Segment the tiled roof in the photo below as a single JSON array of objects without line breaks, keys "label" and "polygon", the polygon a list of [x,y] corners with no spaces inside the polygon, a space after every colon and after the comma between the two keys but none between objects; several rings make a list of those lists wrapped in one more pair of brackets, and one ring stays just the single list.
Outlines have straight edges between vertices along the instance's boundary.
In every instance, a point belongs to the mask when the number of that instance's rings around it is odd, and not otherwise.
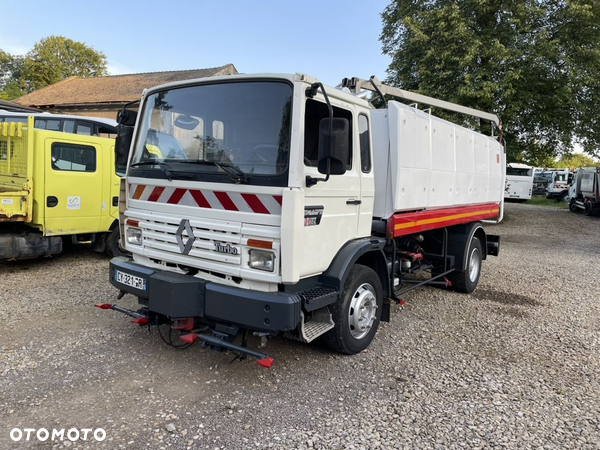
[{"label": "tiled roof", "polygon": [[87,78],[72,77],[28,94],[17,99],[12,102],[22,105],[41,107],[46,106],[109,103],[119,103],[137,100],[141,97],[143,89],[171,82],[199,78],[231,74],[236,74],[237,70],[232,63],[219,67],[203,69],[144,73]]}]

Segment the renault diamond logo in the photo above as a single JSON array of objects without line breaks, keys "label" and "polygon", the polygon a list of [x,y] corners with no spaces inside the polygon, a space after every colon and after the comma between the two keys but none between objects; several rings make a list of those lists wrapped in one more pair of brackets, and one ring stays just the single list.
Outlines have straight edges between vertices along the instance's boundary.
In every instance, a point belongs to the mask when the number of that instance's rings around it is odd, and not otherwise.
[{"label": "renault diamond logo", "polygon": [[[195,236],[194,235],[188,219],[182,219],[176,233],[176,239],[182,254],[188,255],[192,247],[195,240]],[[184,230],[187,234],[187,241],[184,242],[184,235],[183,237]]]}]

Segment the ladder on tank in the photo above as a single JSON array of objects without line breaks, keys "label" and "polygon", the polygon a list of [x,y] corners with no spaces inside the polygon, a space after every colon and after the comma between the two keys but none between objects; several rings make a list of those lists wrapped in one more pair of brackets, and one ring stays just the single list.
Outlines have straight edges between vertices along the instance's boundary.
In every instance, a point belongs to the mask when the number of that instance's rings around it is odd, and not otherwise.
[{"label": "ladder on tank", "polygon": [[373,76],[368,80],[355,77],[351,78],[344,78],[337,88],[348,88],[352,94],[357,95],[361,94],[363,90],[371,91],[376,93],[385,101],[384,95],[388,95],[402,100],[406,100],[463,114],[473,117],[490,121],[501,134],[502,128],[501,122],[497,115],[446,101],[404,90],[399,88],[386,85],[381,83],[377,77]]}]

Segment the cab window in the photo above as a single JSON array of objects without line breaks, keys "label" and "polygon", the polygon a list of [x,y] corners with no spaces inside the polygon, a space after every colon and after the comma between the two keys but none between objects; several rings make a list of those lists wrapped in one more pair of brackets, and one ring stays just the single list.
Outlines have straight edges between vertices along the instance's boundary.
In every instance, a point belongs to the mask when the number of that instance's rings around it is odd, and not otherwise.
[{"label": "cab window", "polygon": [[92,126],[91,124],[81,123],[78,122],[76,126],[76,130],[74,134],[91,136],[92,134]]},{"label": "cab window", "polygon": [[90,146],[76,145],[60,143],[53,143],[51,148],[52,168],[58,171],[92,172],[96,172],[96,149]]},{"label": "cab window", "polygon": [[[308,98],[306,105],[305,124],[304,161],[305,165],[311,167],[317,167],[318,159],[318,151],[319,125],[321,120],[329,117],[329,110],[325,103]],[[347,110],[333,106],[333,112],[334,118],[344,118],[348,120],[350,125],[349,134],[349,148],[352,149],[352,113]],[[348,157],[347,166],[347,170],[352,170],[352,151],[350,151]]]},{"label": "cab window", "polygon": [[362,114],[359,117],[358,125],[359,129],[359,139],[361,159],[361,169],[363,173],[370,173],[371,169],[371,157],[369,135],[369,123],[367,117]]},{"label": "cab window", "polygon": [[69,133],[75,133],[75,120],[65,120],[64,123],[64,130],[62,131]]}]

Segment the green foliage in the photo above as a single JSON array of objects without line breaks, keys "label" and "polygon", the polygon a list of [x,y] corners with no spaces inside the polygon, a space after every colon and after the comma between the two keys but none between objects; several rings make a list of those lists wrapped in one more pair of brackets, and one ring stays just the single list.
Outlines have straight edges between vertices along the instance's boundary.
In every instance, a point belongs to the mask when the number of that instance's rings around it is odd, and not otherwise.
[{"label": "green foliage", "polygon": [[[585,151],[594,154],[600,147],[600,120],[598,99],[600,91],[600,5],[599,0],[395,0],[383,12],[383,30],[381,36],[384,53],[392,57],[386,83],[497,114],[503,121],[507,143],[508,161],[541,162],[569,152],[575,142],[581,143]],[[449,116],[437,110],[438,115]],[[482,131],[490,130],[488,124]]]},{"label": "green foliage", "polygon": [[546,156],[542,157],[535,157],[535,154],[532,159],[524,162],[528,164],[536,167],[545,168],[557,168],[563,166],[558,166],[558,162],[557,162],[555,157]]},{"label": "green foliage", "polygon": [[543,195],[536,195],[526,202],[529,205],[545,206],[547,207],[564,208],[562,209],[568,208],[568,204],[564,201],[558,201],[554,199],[548,199]]},{"label": "green foliage", "polygon": [[600,162],[595,161],[594,159],[588,156],[581,154],[572,154],[564,157],[560,159],[558,163],[556,163],[556,167],[576,168],[585,167],[600,167]]},{"label": "green foliage", "polygon": [[107,74],[107,61],[105,55],[82,43],[60,36],[52,36],[40,40],[26,56],[14,56],[0,50],[0,99],[12,99],[73,76],[86,77],[102,76]]},{"label": "green foliage", "polygon": [[0,49],[0,100],[10,100],[18,97],[24,94],[20,81],[23,69],[24,61],[24,57],[20,56],[14,56]]}]

